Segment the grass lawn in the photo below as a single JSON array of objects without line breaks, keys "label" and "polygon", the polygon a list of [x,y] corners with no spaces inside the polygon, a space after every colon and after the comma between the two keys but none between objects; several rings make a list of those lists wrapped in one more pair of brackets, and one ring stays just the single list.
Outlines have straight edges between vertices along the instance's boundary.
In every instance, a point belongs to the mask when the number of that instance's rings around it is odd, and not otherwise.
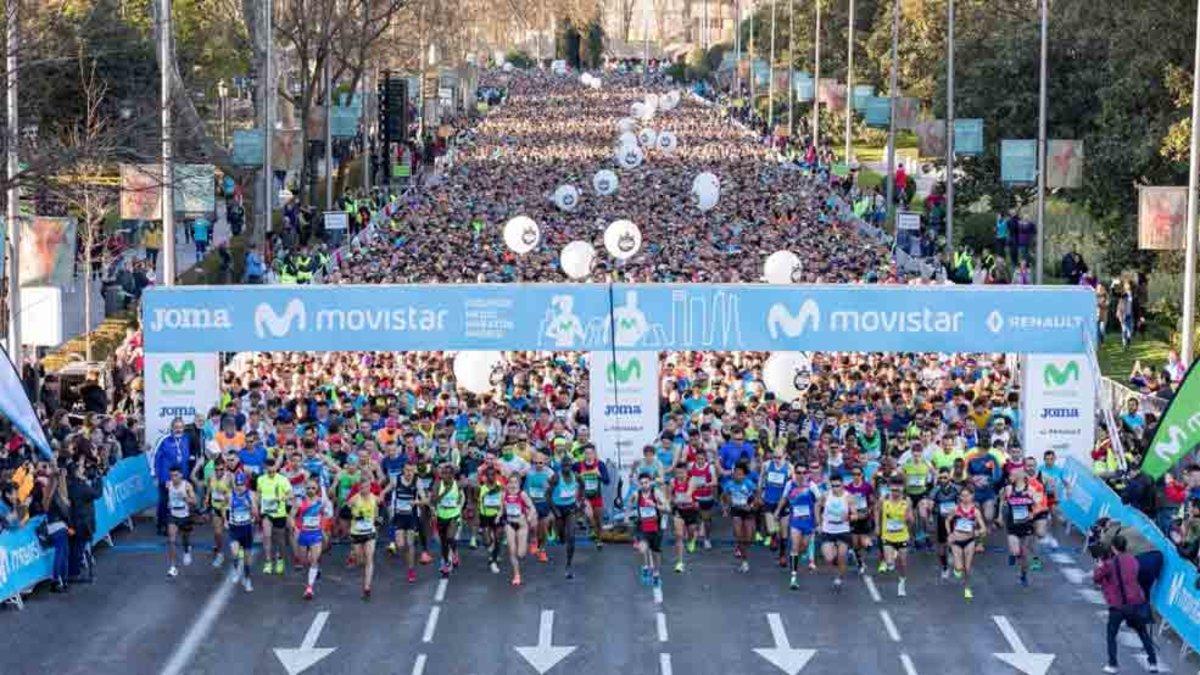
[{"label": "grass lawn", "polygon": [[1109,333],[1100,347],[1098,358],[1102,374],[1122,383],[1127,381],[1135,361],[1140,361],[1142,365],[1148,365],[1156,369],[1165,365],[1168,353],[1171,348],[1168,343],[1151,337],[1136,337],[1127,351],[1122,347],[1119,333]]}]

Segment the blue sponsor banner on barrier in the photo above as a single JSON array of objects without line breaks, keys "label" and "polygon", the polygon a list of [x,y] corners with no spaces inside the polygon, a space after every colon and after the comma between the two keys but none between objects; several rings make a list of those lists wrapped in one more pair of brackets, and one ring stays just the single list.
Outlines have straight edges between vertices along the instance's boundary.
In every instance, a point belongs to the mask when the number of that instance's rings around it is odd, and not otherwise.
[{"label": "blue sponsor banner on barrier", "polygon": [[52,576],[53,557],[54,553],[52,549],[43,549],[36,535],[36,526],[44,518],[38,517],[29,521],[23,528],[0,532],[0,601],[12,598],[22,591]]},{"label": "blue sponsor banner on barrier", "polygon": [[96,519],[96,532],[93,538],[93,543],[99,541],[124,521],[139,512],[156,505],[158,496],[156,483],[150,473],[147,456],[135,456],[121,461],[112,467],[103,482],[103,497],[95,503]]},{"label": "blue sponsor banner on barrier", "polygon": [[464,285],[154,287],[145,292],[142,306],[146,353],[296,350],[308,351],[545,350],[645,349],[735,351],[741,350],[1076,353],[1084,351],[1084,329],[1094,325],[1096,308],[1093,293],[1073,286],[1040,288],[925,286],[626,284],[494,284]]},{"label": "blue sponsor banner on barrier", "polygon": [[1064,516],[1079,529],[1087,529],[1103,516],[1114,519],[1126,527],[1134,527],[1164,554],[1164,565],[1160,578],[1153,588],[1150,600],[1161,616],[1192,649],[1200,651],[1200,592],[1196,590],[1197,570],[1178,554],[1175,547],[1145,514],[1124,504],[1116,494],[1084,465],[1073,458],[1066,458],[1064,465],[1051,472],[1065,488],[1060,498],[1060,508]]}]

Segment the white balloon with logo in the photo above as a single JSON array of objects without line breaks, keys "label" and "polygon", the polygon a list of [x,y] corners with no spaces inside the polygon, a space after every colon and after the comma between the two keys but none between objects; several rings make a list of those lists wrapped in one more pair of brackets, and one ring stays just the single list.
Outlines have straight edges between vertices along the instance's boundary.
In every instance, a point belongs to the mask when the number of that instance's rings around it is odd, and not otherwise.
[{"label": "white balloon with logo", "polygon": [[703,172],[694,177],[693,183],[693,191],[697,190],[700,185],[710,185],[719,191],[720,183],[716,175],[710,172]]},{"label": "white balloon with logo", "polygon": [[615,172],[607,169],[603,169],[594,174],[592,183],[595,191],[598,195],[605,196],[613,194],[617,191],[619,184],[619,180]]},{"label": "white balloon with logo", "polygon": [[812,375],[812,366],[810,357],[804,352],[773,352],[763,364],[763,381],[767,391],[772,392],[783,404],[795,401],[806,391]]},{"label": "white balloon with logo", "polygon": [[649,128],[645,128],[640,131],[638,135],[638,139],[642,147],[647,148],[652,148],[656,146],[658,136],[656,130]]},{"label": "white balloon with logo", "polygon": [[636,120],[630,117],[620,118],[617,124],[618,131],[621,133],[632,132],[637,128],[638,124]]},{"label": "white balloon with logo", "polygon": [[678,91],[673,90],[659,97],[658,105],[659,109],[667,111],[672,110],[678,106],[681,97]]},{"label": "white balloon with logo", "polygon": [[630,113],[633,118],[638,119],[644,119],[647,113],[647,109],[644,102],[639,101],[632,104],[630,108]]},{"label": "white balloon with logo", "polygon": [[517,216],[506,222],[503,233],[504,240],[509,249],[518,254],[524,254],[534,249],[540,241],[540,228],[534,220],[526,216]]},{"label": "white balloon with logo", "polygon": [[639,136],[632,131],[623,131],[618,138],[618,147],[636,146],[639,144],[638,137]]},{"label": "white balloon with logo", "polygon": [[631,221],[622,219],[612,222],[606,229],[604,236],[605,249],[610,255],[619,260],[626,260],[632,257],[639,251],[642,244],[642,235],[638,226]]},{"label": "white balloon with logo", "polygon": [[668,153],[672,153],[677,147],[678,142],[675,134],[670,131],[663,131],[658,133],[657,138],[657,147],[662,151]]},{"label": "white balloon with logo", "polygon": [[495,375],[502,373],[504,361],[502,353],[498,351],[461,351],[454,356],[453,373],[458,387],[472,393],[479,394],[484,394],[494,390]]},{"label": "white balloon with logo", "polygon": [[802,264],[801,259],[791,251],[781,250],[768,255],[764,263],[763,275],[766,282],[772,284],[789,284],[801,282]]},{"label": "white balloon with logo", "polygon": [[596,256],[596,250],[589,242],[577,240],[564,245],[560,253],[560,265],[564,273],[570,278],[576,280],[586,278],[591,272]]},{"label": "white balloon with logo", "polygon": [[657,110],[660,106],[660,98],[657,94],[651,93],[647,93],[644,98],[644,103],[650,110]]},{"label": "white balloon with logo", "polygon": [[644,153],[638,145],[631,146],[623,146],[617,149],[616,158],[619,165],[625,169],[634,169],[640,166],[644,160]]},{"label": "white balloon with logo", "polygon": [[719,200],[720,193],[718,180],[714,174],[706,172],[698,175],[693,181],[692,192],[697,207],[701,212],[710,210],[716,206]]},{"label": "white balloon with logo", "polygon": [[574,210],[578,206],[580,193],[576,187],[568,184],[558,186],[553,195],[553,200],[558,209],[569,212]]}]

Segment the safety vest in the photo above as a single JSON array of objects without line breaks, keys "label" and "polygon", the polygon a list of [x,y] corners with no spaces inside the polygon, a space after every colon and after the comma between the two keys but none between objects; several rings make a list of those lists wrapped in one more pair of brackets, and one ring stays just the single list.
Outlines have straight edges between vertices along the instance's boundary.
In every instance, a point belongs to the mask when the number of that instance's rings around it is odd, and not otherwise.
[{"label": "safety vest", "polygon": [[306,283],[312,280],[313,276],[312,267],[312,256],[298,256],[296,260],[297,276],[298,281],[302,283]]}]

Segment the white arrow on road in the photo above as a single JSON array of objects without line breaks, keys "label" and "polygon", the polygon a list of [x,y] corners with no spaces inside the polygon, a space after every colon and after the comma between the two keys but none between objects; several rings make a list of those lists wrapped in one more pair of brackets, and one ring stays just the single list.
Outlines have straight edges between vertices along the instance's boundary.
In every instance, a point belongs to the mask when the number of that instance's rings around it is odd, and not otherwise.
[{"label": "white arrow on road", "polygon": [[330,613],[329,611],[320,611],[316,616],[305,634],[299,648],[275,648],[275,654],[289,675],[298,675],[332,653],[337,648],[320,648],[314,646],[317,641]]},{"label": "white arrow on road", "polygon": [[994,653],[995,657],[1027,675],[1045,675],[1055,658],[1055,654],[1035,653],[1030,653],[1019,637],[1008,619],[1004,616],[992,616],[994,621],[1004,636],[1013,652],[1007,653]]},{"label": "white arrow on road", "polygon": [[575,650],[576,646],[552,646],[552,637],[554,610],[541,610],[538,638],[538,645],[530,647],[513,647],[540,675],[546,673]]},{"label": "white arrow on road", "polygon": [[767,617],[775,644],[774,648],[754,648],[755,652],[789,675],[796,675],[803,669],[816,653],[815,649],[806,649],[792,648],[787,637],[780,615],[776,613],[768,613]]}]

